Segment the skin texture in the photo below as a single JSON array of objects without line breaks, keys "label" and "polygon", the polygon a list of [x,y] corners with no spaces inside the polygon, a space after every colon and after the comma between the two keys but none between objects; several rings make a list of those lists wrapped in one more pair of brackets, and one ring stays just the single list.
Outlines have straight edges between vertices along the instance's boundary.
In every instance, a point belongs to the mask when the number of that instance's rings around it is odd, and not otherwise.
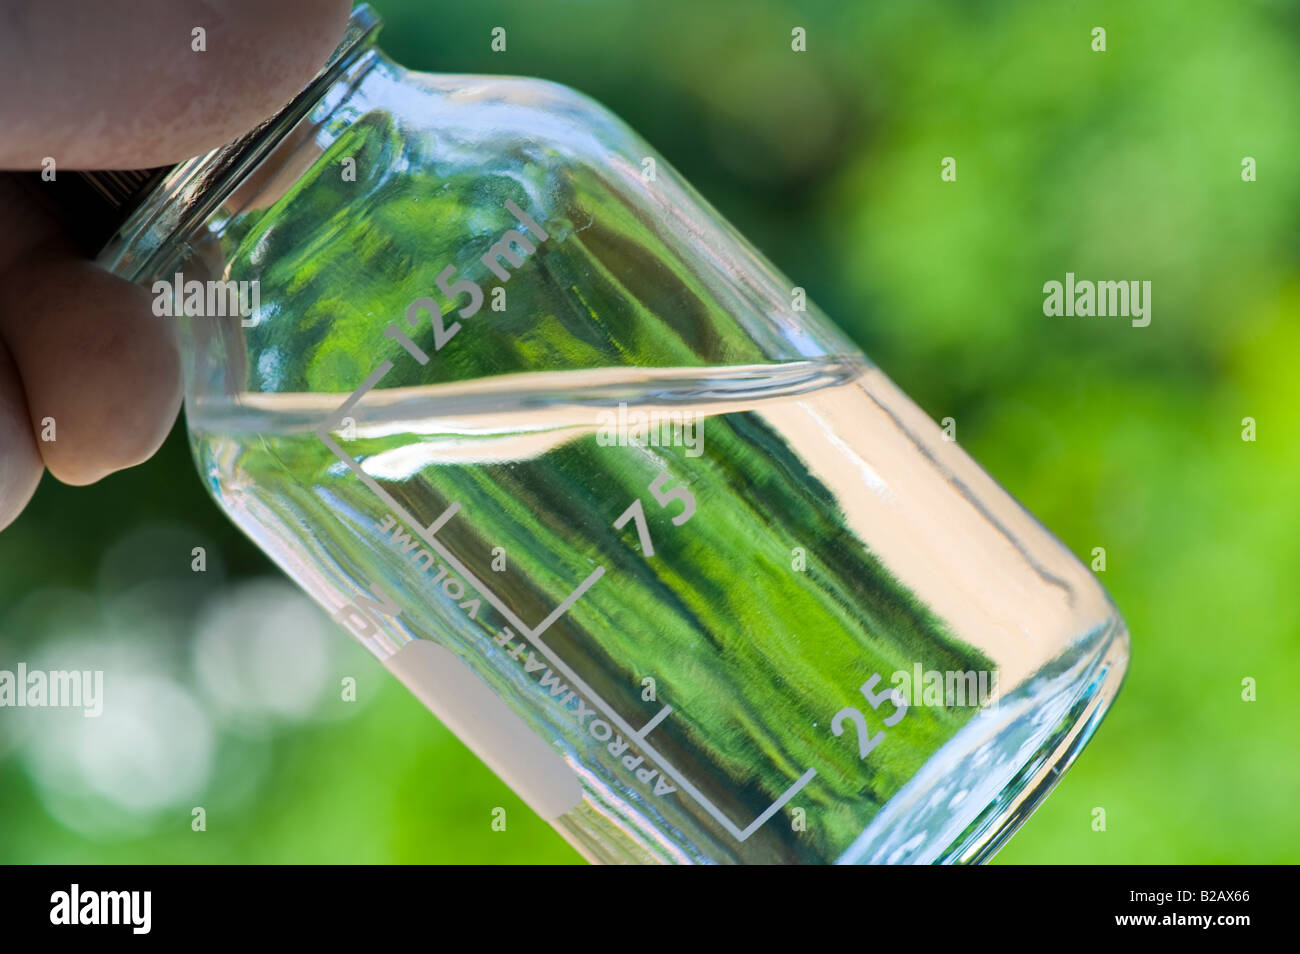
[{"label": "skin texture", "polygon": [[[57,170],[150,168],[183,160],[233,140],[277,112],[316,74],[341,37],[351,4],[344,0],[140,0],[88,3],[83,0],[0,0],[0,169],[40,169],[43,157],[54,157]],[[64,483],[83,485],[150,458],[170,430],[182,400],[179,365],[167,327],[151,313],[149,292],[95,268],[78,253],[40,206],[8,176],[0,173],[0,504],[0,529],[8,525],[27,505],[45,469]],[[192,29],[206,30],[206,52],[192,50]],[[57,440],[40,440],[46,418],[54,418]]]}]

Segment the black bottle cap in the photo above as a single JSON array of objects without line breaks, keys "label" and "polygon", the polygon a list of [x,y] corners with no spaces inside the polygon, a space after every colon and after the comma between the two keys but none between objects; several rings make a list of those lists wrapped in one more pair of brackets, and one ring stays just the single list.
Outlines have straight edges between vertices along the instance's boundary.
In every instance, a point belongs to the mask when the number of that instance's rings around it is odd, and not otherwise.
[{"label": "black bottle cap", "polygon": [[143,200],[175,166],[164,166],[145,170],[77,171],[56,170],[54,178],[46,179],[40,172],[20,173],[18,177],[39,202],[50,211],[81,250],[91,256],[97,254]]}]

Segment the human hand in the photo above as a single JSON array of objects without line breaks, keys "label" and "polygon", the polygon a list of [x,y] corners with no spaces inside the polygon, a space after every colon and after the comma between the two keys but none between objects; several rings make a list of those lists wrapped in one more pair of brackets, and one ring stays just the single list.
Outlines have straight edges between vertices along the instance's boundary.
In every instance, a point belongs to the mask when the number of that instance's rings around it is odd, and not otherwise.
[{"label": "human hand", "polygon": [[[47,157],[54,159],[56,176],[78,169],[144,169],[174,163],[227,143],[269,118],[305,86],[328,58],[343,32],[351,4],[343,0],[143,0],[114,4],[66,0],[0,0],[0,170],[41,169]],[[93,266],[14,176],[0,174],[0,529],[12,522],[28,503],[45,469],[67,484],[82,485],[148,459],[162,443],[178,412],[181,398],[180,365],[166,329],[152,313],[149,292]],[[44,420],[54,420],[56,440],[41,440]],[[193,30],[204,29],[204,51],[194,50]]]}]

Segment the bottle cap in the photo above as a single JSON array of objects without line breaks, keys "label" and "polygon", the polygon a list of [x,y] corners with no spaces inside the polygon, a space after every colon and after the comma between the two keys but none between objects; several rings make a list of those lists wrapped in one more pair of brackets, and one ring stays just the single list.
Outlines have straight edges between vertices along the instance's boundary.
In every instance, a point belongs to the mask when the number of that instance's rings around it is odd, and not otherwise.
[{"label": "bottle cap", "polygon": [[65,231],[84,252],[93,257],[174,166],[164,166],[145,170],[83,171],[58,171],[53,179],[45,180],[41,172],[21,173],[17,176],[43,206],[53,213]]}]

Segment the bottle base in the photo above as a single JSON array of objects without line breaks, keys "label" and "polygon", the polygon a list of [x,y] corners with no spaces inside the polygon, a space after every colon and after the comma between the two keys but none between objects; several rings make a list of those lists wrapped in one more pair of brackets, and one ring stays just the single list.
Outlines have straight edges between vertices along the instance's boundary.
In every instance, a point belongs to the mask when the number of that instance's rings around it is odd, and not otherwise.
[{"label": "bottle base", "polygon": [[1069,656],[1043,668],[1015,692],[982,711],[929,760],[926,766],[890,801],[836,863],[840,864],[975,864],[987,862],[1018,829],[1053,788],[1094,733],[1122,684],[1129,657],[1129,636],[1122,620],[1115,614],[1075,643]]}]

